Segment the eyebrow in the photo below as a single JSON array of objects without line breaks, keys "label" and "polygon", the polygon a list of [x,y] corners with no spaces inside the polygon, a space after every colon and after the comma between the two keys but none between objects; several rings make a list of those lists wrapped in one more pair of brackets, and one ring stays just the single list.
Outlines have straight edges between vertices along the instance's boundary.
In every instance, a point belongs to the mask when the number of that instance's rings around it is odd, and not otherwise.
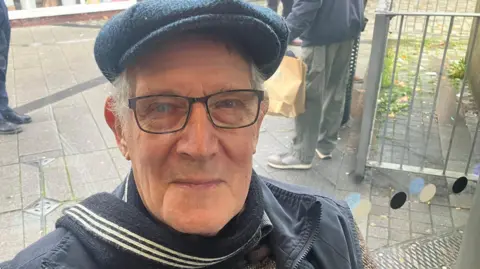
[{"label": "eyebrow", "polygon": [[[168,95],[183,96],[187,96],[185,95],[180,94],[178,90],[170,89],[162,89],[148,88],[146,93],[145,93],[140,96],[135,96],[138,97],[144,96],[159,95]],[[191,96],[193,97],[197,97],[197,98],[205,96],[207,96],[222,92],[234,90],[241,90],[240,88],[228,87],[223,87],[209,94],[201,96]]]}]

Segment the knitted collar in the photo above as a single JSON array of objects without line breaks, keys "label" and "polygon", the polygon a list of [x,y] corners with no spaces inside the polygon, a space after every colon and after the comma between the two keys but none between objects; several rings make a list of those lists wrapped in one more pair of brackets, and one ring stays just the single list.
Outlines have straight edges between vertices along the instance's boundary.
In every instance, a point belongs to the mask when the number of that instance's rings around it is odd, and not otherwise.
[{"label": "knitted collar", "polygon": [[266,230],[271,230],[271,226],[265,225],[265,219],[262,196],[257,175],[253,174],[244,210],[232,220],[215,237],[207,237],[184,234],[176,231],[161,222],[155,221],[147,211],[140,199],[131,173],[126,184],[123,200],[107,193],[96,194],[76,205],[65,210],[65,216],[57,221],[57,227],[63,227],[71,232],[79,239],[101,268],[231,268],[244,260],[245,253],[256,245]]}]

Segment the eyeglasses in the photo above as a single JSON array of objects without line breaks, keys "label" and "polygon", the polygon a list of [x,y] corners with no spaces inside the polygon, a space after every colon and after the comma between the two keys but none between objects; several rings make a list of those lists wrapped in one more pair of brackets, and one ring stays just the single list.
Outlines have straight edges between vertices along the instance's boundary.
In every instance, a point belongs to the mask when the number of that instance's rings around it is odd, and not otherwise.
[{"label": "eyeglasses", "polygon": [[198,98],[165,94],[142,96],[129,99],[129,108],[133,110],[138,127],[144,132],[156,134],[163,134],[176,132],[185,128],[191,113],[192,105],[197,102],[204,103],[209,119],[215,127],[226,129],[234,129],[247,127],[253,125],[257,120],[259,115],[260,105],[264,98],[264,92],[259,90],[229,90]]}]

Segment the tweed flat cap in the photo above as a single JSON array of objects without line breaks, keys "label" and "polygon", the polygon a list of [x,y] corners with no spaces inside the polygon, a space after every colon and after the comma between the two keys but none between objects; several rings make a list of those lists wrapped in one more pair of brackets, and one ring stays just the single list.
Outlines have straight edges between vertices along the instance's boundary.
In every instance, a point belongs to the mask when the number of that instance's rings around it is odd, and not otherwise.
[{"label": "tweed flat cap", "polygon": [[94,51],[96,62],[104,76],[112,83],[124,70],[128,66],[133,63],[138,56],[152,48],[152,45],[163,40],[170,40],[180,33],[200,31],[215,35],[217,33],[226,35],[241,46],[245,53],[249,55],[262,73],[268,78],[273,74],[278,67],[286,50],[289,31],[284,20],[270,9],[251,4],[241,0],[147,0],[139,3],[111,18],[100,31],[95,42]]}]

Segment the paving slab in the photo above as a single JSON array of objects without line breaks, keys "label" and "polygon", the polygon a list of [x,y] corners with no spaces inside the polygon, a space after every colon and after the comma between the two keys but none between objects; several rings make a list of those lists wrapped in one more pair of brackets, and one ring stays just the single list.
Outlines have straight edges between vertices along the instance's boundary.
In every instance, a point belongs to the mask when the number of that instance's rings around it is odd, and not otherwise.
[{"label": "paving slab", "polygon": [[0,142],[0,152],[3,154],[0,154],[0,166],[2,166],[11,164],[18,163],[19,159],[18,148],[18,141],[16,140],[17,136],[15,135],[10,135],[12,136],[7,136],[15,139],[14,141],[4,142]]},{"label": "paving slab", "polygon": [[19,151],[20,156],[30,155],[45,152],[52,151],[61,149],[60,139],[59,138],[56,123],[55,121],[45,121],[43,122],[33,123],[22,126],[24,131],[18,135]]},{"label": "paving slab", "polygon": [[62,107],[53,109],[57,124],[60,137],[65,154],[66,155],[71,155],[81,153],[90,152],[106,148],[104,141],[100,133],[88,107]]}]

